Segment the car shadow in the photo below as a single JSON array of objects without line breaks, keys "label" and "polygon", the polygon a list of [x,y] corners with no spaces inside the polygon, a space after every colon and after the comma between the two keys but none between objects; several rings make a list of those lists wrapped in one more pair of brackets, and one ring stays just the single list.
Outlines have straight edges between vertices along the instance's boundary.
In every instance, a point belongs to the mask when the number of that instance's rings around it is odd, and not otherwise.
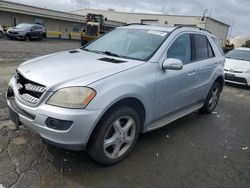
[{"label": "car shadow", "polygon": [[[158,160],[159,161],[154,162],[157,158],[159,152],[162,158],[165,154],[161,153],[162,151],[166,152],[171,150],[170,158],[174,155],[178,155],[179,150],[177,149],[173,151],[174,143],[177,139],[175,138],[180,136],[178,132],[189,132],[188,134],[200,124],[193,122],[197,121],[203,121],[212,117],[208,115],[201,115],[197,112],[194,112],[166,126],[150,132],[140,135],[135,147],[128,157],[127,157],[122,161],[114,165],[110,166],[103,166],[97,163],[84,151],[78,152],[74,152],[62,150],[51,146],[47,146],[47,150],[54,158],[52,162],[53,165],[57,171],[59,173],[68,178],[71,182],[76,182],[81,185],[88,184],[88,181],[86,179],[92,180],[98,177],[100,182],[106,178],[105,182],[109,176],[117,176],[117,179],[119,174],[127,174],[128,177],[132,177],[138,169],[133,169],[136,167],[144,169],[157,168],[157,166],[161,166],[162,162]],[[89,182],[92,186],[94,182]]]}]

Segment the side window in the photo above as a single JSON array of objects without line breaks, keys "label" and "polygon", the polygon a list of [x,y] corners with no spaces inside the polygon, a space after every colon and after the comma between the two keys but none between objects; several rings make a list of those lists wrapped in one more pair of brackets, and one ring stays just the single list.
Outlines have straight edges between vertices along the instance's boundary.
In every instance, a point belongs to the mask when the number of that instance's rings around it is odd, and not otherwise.
[{"label": "side window", "polygon": [[207,40],[206,36],[197,34],[194,34],[193,37],[194,37],[194,41],[195,55],[195,60],[200,60],[207,59],[208,57],[208,49]]},{"label": "side window", "polygon": [[215,55],[210,43],[207,38],[208,52],[208,57],[210,58],[215,57]]},{"label": "side window", "polygon": [[168,50],[167,53],[167,58],[175,58],[180,60],[184,63],[182,64],[187,64],[191,62],[191,43],[190,34],[183,34],[176,39]]},{"label": "side window", "polygon": [[223,55],[224,56],[225,55],[222,48],[220,43],[217,38],[212,37],[212,38],[216,45],[218,49],[222,56]]},{"label": "side window", "polygon": [[205,35],[195,34],[193,34],[193,43],[194,51],[193,60],[201,60],[211,58],[215,56],[215,55],[210,43]]}]

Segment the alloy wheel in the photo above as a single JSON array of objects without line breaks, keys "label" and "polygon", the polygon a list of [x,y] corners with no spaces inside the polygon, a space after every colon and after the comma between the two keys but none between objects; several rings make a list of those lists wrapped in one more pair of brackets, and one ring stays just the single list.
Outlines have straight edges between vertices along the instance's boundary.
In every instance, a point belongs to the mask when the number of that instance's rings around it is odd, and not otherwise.
[{"label": "alloy wheel", "polygon": [[114,159],[118,158],[124,154],[130,147],[132,144],[134,140],[136,131],[136,127],[135,122],[132,117],[126,116],[117,119],[112,123],[105,135],[103,144],[105,155],[110,158]]}]

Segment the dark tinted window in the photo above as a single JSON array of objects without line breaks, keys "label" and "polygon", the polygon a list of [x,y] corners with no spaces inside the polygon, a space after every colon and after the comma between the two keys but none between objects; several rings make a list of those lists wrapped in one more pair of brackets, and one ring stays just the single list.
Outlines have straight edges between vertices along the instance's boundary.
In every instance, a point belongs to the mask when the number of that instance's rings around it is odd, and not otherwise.
[{"label": "dark tinted window", "polygon": [[206,36],[202,35],[195,34],[193,35],[194,37],[194,45],[196,53],[195,54],[195,60],[200,60],[209,58],[208,57],[208,51],[207,40]]},{"label": "dark tinted window", "polygon": [[191,61],[191,44],[190,35],[188,34],[183,34],[174,41],[174,42],[168,50],[167,54],[167,58],[175,58],[181,60],[183,63],[184,64],[190,63]]},{"label": "dark tinted window", "polygon": [[193,59],[196,60],[201,60],[211,58],[215,56],[212,48],[210,43],[205,35],[194,34],[193,36],[194,44],[195,51]]},{"label": "dark tinted window", "polygon": [[36,29],[40,29],[40,30],[44,27],[40,26],[37,25],[33,27]]},{"label": "dark tinted window", "polygon": [[214,53],[214,52],[209,41],[207,39],[208,51],[208,57],[211,58],[215,56]]}]

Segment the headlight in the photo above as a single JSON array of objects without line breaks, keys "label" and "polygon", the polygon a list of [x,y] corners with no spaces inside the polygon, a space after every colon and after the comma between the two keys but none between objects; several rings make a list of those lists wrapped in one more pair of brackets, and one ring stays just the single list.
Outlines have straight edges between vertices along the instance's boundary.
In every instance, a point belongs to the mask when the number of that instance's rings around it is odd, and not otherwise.
[{"label": "headlight", "polygon": [[73,108],[77,109],[81,108],[85,108],[89,103],[95,96],[96,94],[95,90],[85,87],[70,87],[66,88],[63,88],[55,92],[49,99],[46,103],[51,105],[68,108]]}]

